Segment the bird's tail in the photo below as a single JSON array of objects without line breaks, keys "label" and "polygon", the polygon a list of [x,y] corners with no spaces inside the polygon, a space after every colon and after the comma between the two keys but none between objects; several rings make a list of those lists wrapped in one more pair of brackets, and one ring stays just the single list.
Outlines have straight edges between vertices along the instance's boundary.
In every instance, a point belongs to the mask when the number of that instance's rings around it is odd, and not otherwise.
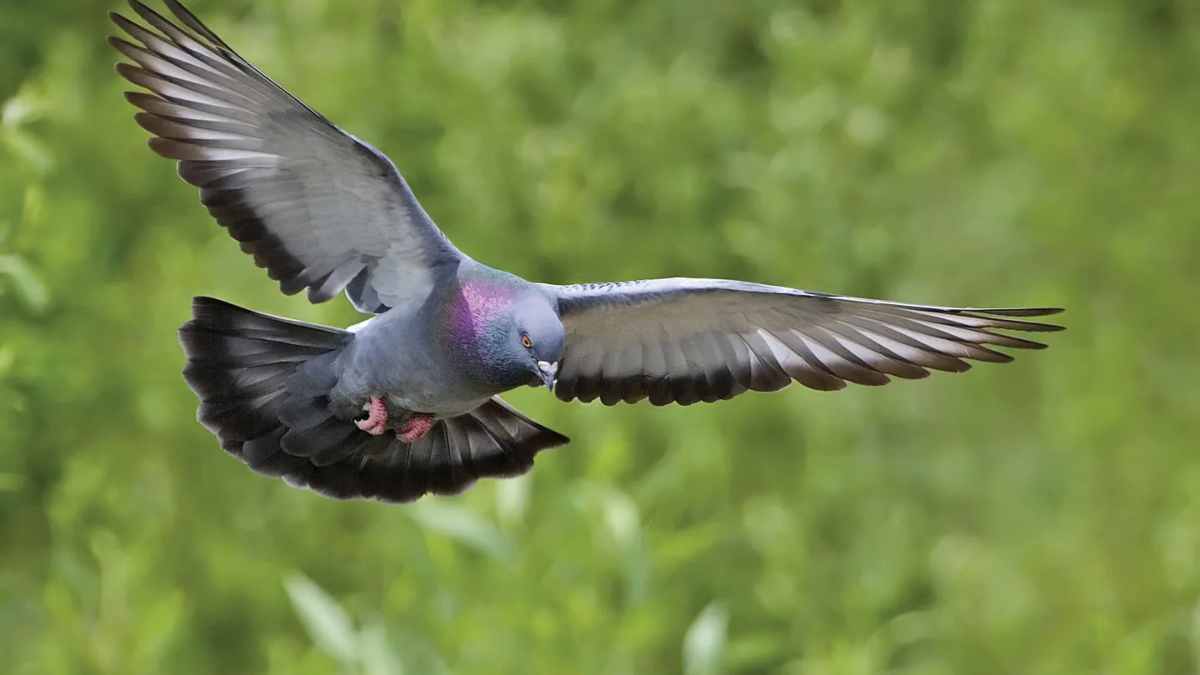
[{"label": "bird's tail", "polygon": [[258,472],[281,477],[294,485],[306,486],[336,498],[371,497],[392,501],[408,501],[429,492],[452,493],[460,491],[480,477],[517,475],[529,469],[537,451],[566,443],[567,438],[529,419],[496,397],[468,414],[438,421],[426,436],[409,445],[389,433],[374,437],[358,429],[352,420],[337,415],[328,396],[338,380],[338,358],[355,338],[352,332],[262,314],[212,298],[198,297],[193,302],[193,319],[182,326],[179,333],[188,362],[183,375],[200,400],[198,420],[219,438],[222,447]]},{"label": "bird's tail", "polygon": [[348,440],[355,425],[338,422],[329,408],[328,394],[338,380],[333,361],[353,339],[352,332],[280,318],[245,309],[214,298],[198,297],[193,300],[193,319],[180,328],[180,339],[188,360],[183,375],[200,400],[197,419],[219,439],[222,447],[258,471],[284,477],[295,471],[292,459],[270,448],[269,437],[279,437],[291,429],[305,432],[310,447],[324,427],[338,427],[344,432],[341,440]]}]

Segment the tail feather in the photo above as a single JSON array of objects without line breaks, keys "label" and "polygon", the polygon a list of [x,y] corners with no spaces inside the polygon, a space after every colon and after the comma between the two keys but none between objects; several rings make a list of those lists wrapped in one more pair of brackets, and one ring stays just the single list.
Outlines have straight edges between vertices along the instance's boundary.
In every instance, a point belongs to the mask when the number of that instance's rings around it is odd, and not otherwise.
[{"label": "tail feather", "polygon": [[495,397],[470,413],[440,422],[430,433],[410,447],[397,441],[393,448],[395,462],[425,467],[424,471],[416,472],[410,489],[445,494],[458,493],[481,476],[508,477],[523,474],[532,467],[535,455],[542,450],[569,442],[568,438],[530,419],[509,406],[500,397]]},{"label": "tail feather", "polygon": [[336,358],[354,338],[351,332],[260,314],[216,299],[203,297],[194,299],[193,318],[180,329],[181,342],[189,360],[183,376],[201,400],[197,419],[219,438],[222,447],[260,473],[284,478],[290,484],[309,488],[335,498],[369,497],[389,501],[410,501],[427,493],[448,494],[460,492],[479,478],[517,475],[529,470],[538,451],[567,443],[569,439],[526,417],[496,397],[467,414],[439,421],[426,436],[409,445],[389,433],[374,437],[359,430],[351,420],[339,418],[331,407],[329,393],[337,381]]},{"label": "tail feather", "polygon": [[[260,437],[278,427],[281,407],[292,401],[316,399],[326,394],[337,380],[328,364],[339,350],[352,340],[352,334],[335,329],[275,317],[251,311],[214,298],[198,297],[193,302],[193,319],[180,328],[180,339],[188,359],[183,375],[202,402],[197,413],[199,421],[220,438],[223,448],[236,455],[241,453],[243,444]],[[306,388],[295,385],[303,379],[311,380]],[[297,378],[297,372],[307,374],[309,378]],[[325,370],[325,377],[310,377]],[[322,414],[328,418],[332,414],[327,408]]]}]

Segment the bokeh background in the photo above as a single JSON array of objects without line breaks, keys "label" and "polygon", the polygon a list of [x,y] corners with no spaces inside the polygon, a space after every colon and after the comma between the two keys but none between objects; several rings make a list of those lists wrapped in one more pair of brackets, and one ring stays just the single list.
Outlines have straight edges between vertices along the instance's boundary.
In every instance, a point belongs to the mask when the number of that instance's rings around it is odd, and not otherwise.
[{"label": "bokeh background", "polygon": [[538,280],[568,282],[681,275],[742,278],[819,290],[941,304],[1066,305],[1068,332],[1051,336],[1052,349],[961,375],[825,394],[800,389],[674,409],[566,404],[529,389],[509,400],[575,441],[541,456],[531,475],[405,506],[334,502],[246,471],[197,424],[174,332],[198,293],[277,313],[344,326],[360,319],[341,299],[319,306],[281,295],[215,226],[167,161],[151,155],[111,67],[105,0],[0,0],[0,649],[4,673],[201,674],[779,673],[792,675],[929,674],[1196,673],[1200,666],[1200,357],[1200,227],[1200,5],[1186,0],[770,1],[194,0],[192,7],[245,55],[335,121],[390,153],[442,228],[475,257]]}]

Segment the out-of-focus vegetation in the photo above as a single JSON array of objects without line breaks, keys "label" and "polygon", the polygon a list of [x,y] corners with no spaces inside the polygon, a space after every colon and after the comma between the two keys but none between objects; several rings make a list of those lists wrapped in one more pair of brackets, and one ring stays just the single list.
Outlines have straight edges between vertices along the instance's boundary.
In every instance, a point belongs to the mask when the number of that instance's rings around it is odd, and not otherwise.
[{"label": "out-of-focus vegetation", "polygon": [[111,68],[105,1],[2,0],[0,7],[0,667],[6,673],[214,674],[639,673],[929,674],[1195,673],[1200,666],[1200,310],[1200,5],[1185,0],[798,2],[399,0],[195,0],[193,8],[248,57],[329,117],[390,153],[443,229],[475,257],[536,279],[559,282],[676,275],[732,277],[829,291],[944,304],[1062,304],[1070,309],[1050,351],[954,376],[825,394],[798,389],[684,409],[566,405],[530,389],[509,400],[576,440],[542,456],[530,476],[408,506],[334,502],[250,473],[197,424],[174,333],[195,294],[211,294],[266,311],[342,325],[359,320],[343,300],[317,306],[282,296],[215,226],[167,162],[148,152]]}]

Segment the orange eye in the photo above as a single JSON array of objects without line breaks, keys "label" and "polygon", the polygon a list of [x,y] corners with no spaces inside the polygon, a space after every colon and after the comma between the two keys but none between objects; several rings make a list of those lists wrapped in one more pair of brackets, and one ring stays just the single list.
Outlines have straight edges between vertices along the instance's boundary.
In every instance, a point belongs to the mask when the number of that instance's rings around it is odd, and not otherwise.
[{"label": "orange eye", "polygon": [[531,338],[527,335],[521,335],[521,344],[527,349],[532,348],[533,342]]}]

